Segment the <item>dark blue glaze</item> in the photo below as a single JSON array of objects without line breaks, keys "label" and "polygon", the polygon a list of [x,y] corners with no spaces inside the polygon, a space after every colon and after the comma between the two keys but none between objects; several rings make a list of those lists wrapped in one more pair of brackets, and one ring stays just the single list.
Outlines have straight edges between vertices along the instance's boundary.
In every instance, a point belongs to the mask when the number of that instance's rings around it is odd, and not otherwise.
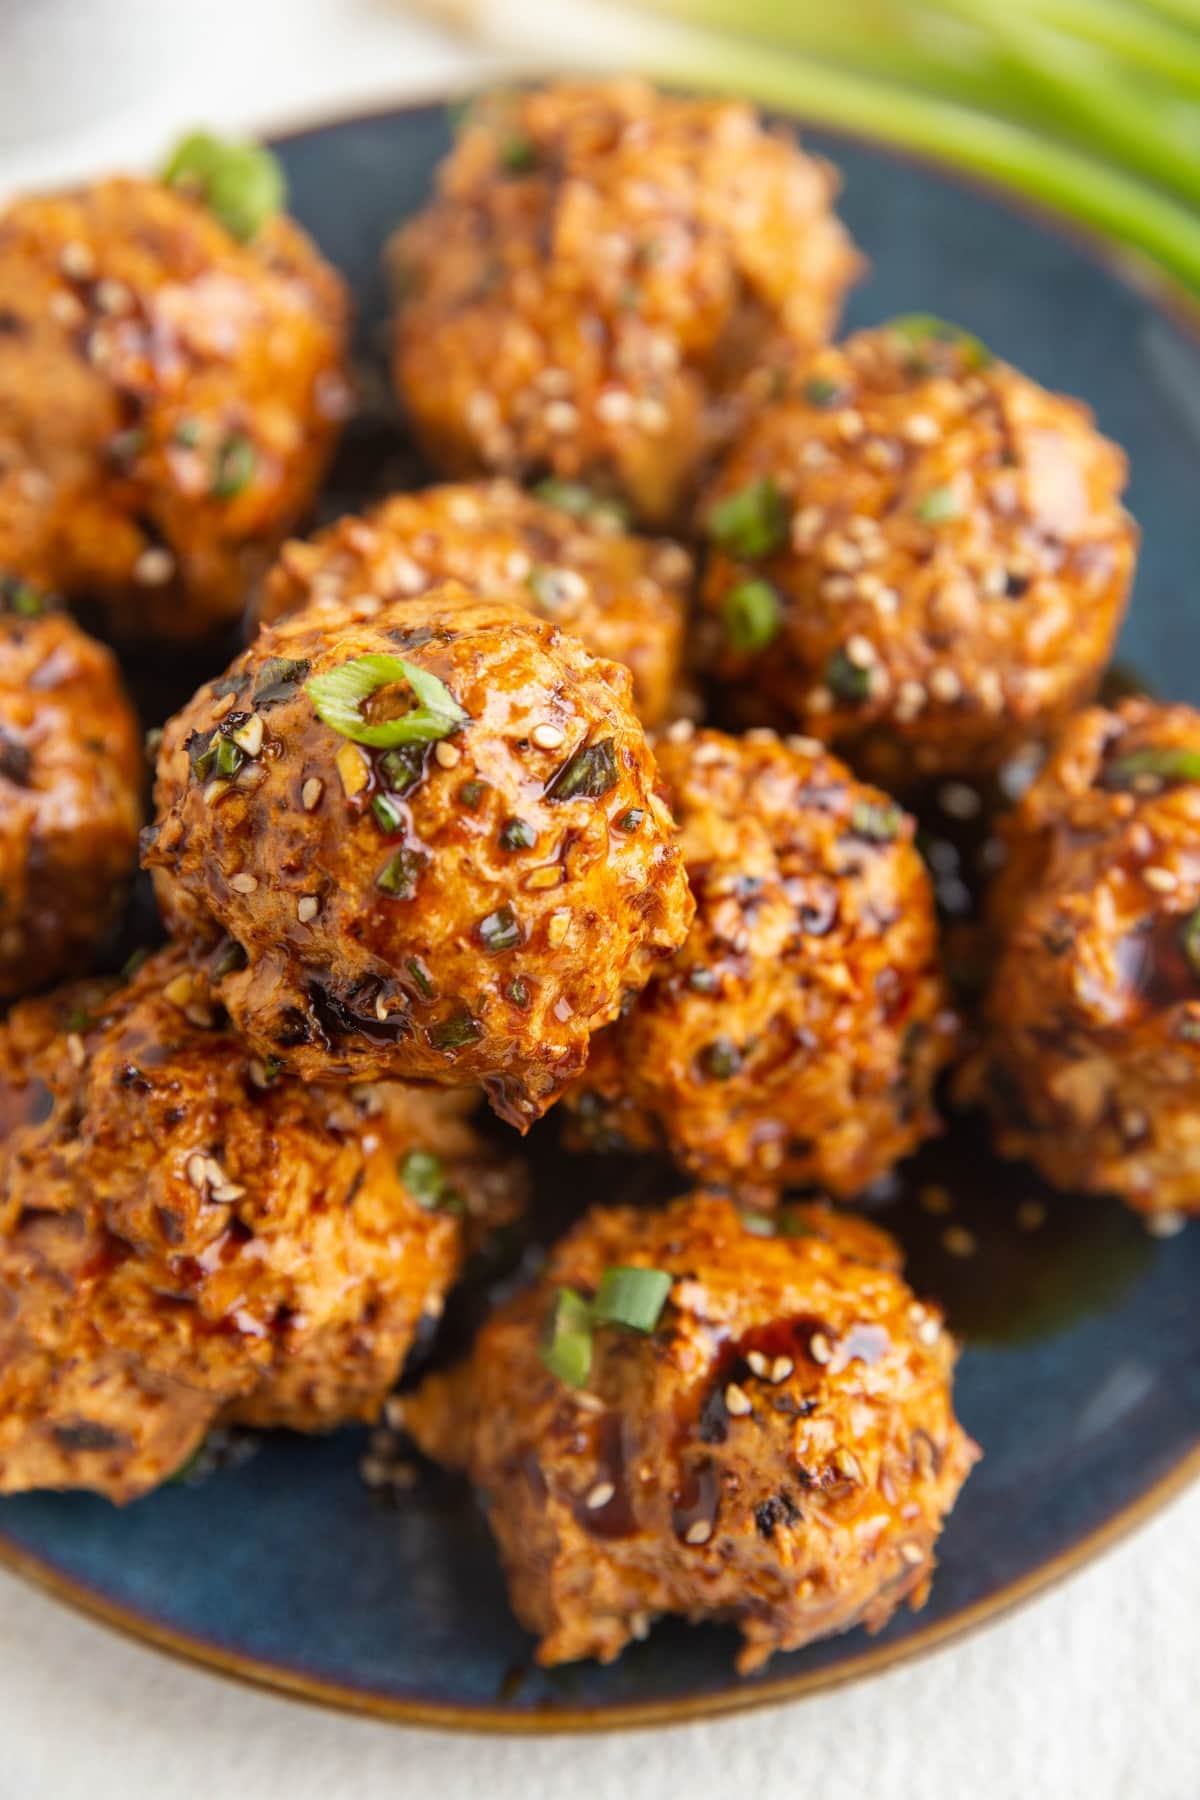
[{"label": "dark blue glaze", "polygon": [[[364,1488],[355,1471],[363,1434],[348,1432],[323,1442],[276,1437],[249,1462],[195,1488],[173,1487],[122,1513],[84,1496],[29,1496],[0,1503],[0,1538],[108,1604],[194,1641],[200,1652],[233,1656],[400,1706],[528,1712],[717,1700],[735,1686],[732,1633],[665,1624],[608,1670],[588,1664],[544,1674],[531,1666],[529,1640],[511,1620],[485,1526],[462,1488],[435,1477],[395,1505]],[[940,1297],[967,1341],[957,1388],[960,1416],[986,1449],[942,1540],[940,1569],[926,1612],[895,1619],[882,1640],[890,1645],[993,1601],[1054,1564],[1164,1481],[1200,1443],[1200,1226],[1160,1244],[1113,1204],[1047,1198],[1051,1223],[1039,1234],[1015,1230],[1015,1205],[1040,1189],[1022,1169],[992,1164],[981,1132],[968,1120],[951,1146],[927,1153],[924,1171],[972,1194],[960,1215],[981,1236],[980,1256],[958,1263],[938,1247],[936,1222],[903,1200],[881,1215],[907,1245],[915,1285]],[[844,216],[875,267],[848,310],[851,327],[909,310],[932,310],[963,323],[1041,381],[1086,398],[1132,459],[1131,506],[1146,535],[1137,595],[1121,654],[1164,694],[1200,701],[1200,627],[1194,594],[1200,551],[1200,360],[1195,341],[1142,292],[1118,279],[1088,247],[976,190],[873,149],[811,134],[845,171]],[[367,349],[384,308],[378,250],[393,222],[420,203],[448,135],[439,109],[399,113],[303,134],[283,144],[296,213],[350,278],[360,302],[360,343]],[[774,1661],[764,1679],[832,1670],[868,1646],[860,1632]],[[537,1155],[542,1196],[579,1189],[581,1175],[549,1149]],[[590,1178],[620,1196],[620,1163]]]}]

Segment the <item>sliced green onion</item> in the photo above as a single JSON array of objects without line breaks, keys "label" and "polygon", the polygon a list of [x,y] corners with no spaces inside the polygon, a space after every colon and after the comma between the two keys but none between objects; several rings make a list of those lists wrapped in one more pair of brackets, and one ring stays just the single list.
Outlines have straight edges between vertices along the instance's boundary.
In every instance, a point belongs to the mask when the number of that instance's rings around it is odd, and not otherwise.
[{"label": "sliced green onion", "polygon": [[1148,746],[1113,760],[1104,771],[1102,785],[1111,789],[1123,789],[1137,786],[1145,777],[1156,778],[1162,782],[1200,782],[1200,751],[1190,750],[1183,746]]},{"label": "sliced green onion", "polygon": [[395,852],[376,877],[376,887],[397,899],[408,900],[413,897],[422,872],[428,860],[425,853],[406,848],[402,848]]},{"label": "sliced green onion", "polygon": [[778,595],[770,583],[758,578],[741,581],[728,591],[721,602],[721,616],[726,638],[733,649],[745,654],[757,654],[767,647],[779,633],[782,616]]},{"label": "sliced green onion", "polygon": [[500,830],[499,839],[501,847],[507,851],[517,851],[531,848],[536,844],[537,834],[527,822],[518,818],[513,818],[506,821]]},{"label": "sliced green onion", "polygon": [[1193,973],[1200,979],[1200,906],[1187,917],[1182,926],[1180,940],[1184,954]]},{"label": "sliced green onion", "polygon": [[469,781],[460,788],[458,797],[461,803],[471,811],[477,810],[484,794],[487,784],[479,781]]},{"label": "sliced green onion", "polygon": [[405,820],[404,815],[390,794],[378,793],[371,799],[371,810],[380,829],[387,835],[393,835],[404,828]]},{"label": "sliced green onion", "polygon": [[45,601],[38,589],[28,582],[16,577],[1,577],[0,582],[0,604],[18,616],[30,618],[42,616],[45,610]]},{"label": "sliced green onion", "polygon": [[827,377],[813,377],[806,382],[803,390],[804,398],[809,404],[822,409],[828,408],[840,403],[845,391],[839,383]]},{"label": "sliced green onion", "polygon": [[787,503],[773,479],[768,476],[755,481],[727,496],[711,508],[707,521],[708,536],[727,554],[746,560],[760,559],[780,548],[787,538],[789,517]]},{"label": "sliced green onion", "polygon": [[307,677],[311,666],[308,660],[273,657],[263,664],[252,697],[252,704],[257,708],[267,709],[292,697]]},{"label": "sliced green onion", "polygon": [[[384,748],[430,742],[445,738],[469,723],[469,717],[438,678],[410,662],[386,654],[371,654],[345,663],[308,681],[305,688],[320,719],[334,730],[360,744]],[[372,695],[405,682],[416,697],[417,705],[398,717],[371,724],[363,715],[363,705]]]},{"label": "sliced green onion", "polygon": [[222,736],[217,744],[215,761],[217,773],[224,777],[230,777],[237,773],[245,760],[245,755],[241,748],[230,737]]},{"label": "sliced green onion", "polygon": [[244,433],[233,433],[224,440],[217,451],[210,491],[214,498],[222,500],[232,499],[241,494],[254,478],[257,466],[257,453],[253,443]]},{"label": "sliced green onion", "polygon": [[774,1220],[770,1215],[746,1209],[739,1211],[739,1218],[744,1230],[750,1234],[762,1238],[773,1238],[776,1234]]},{"label": "sliced green onion", "polygon": [[614,751],[614,739],[608,738],[596,744],[583,746],[558,770],[545,789],[545,799],[557,803],[579,797],[598,798],[616,786],[619,780]]},{"label": "sliced green onion", "polygon": [[423,963],[417,958],[410,958],[405,965],[415,985],[424,998],[433,998],[435,991],[431,976]]},{"label": "sliced green onion", "polygon": [[931,489],[920,498],[913,509],[916,517],[926,523],[938,523],[951,520],[959,516],[961,509],[957,494],[952,487],[943,485]]},{"label": "sliced green onion", "polygon": [[512,1003],[522,1010],[527,1010],[530,1003],[531,993],[528,982],[524,978],[518,977],[507,984],[504,990],[505,995]]},{"label": "sliced green onion", "polygon": [[456,1050],[478,1041],[483,1035],[482,1025],[465,1009],[426,1029],[426,1037],[432,1047],[443,1050]]},{"label": "sliced green onion", "polygon": [[631,807],[616,819],[616,828],[626,834],[632,834],[637,832],[645,816],[644,809],[637,807]]},{"label": "sliced green onion", "polygon": [[590,1374],[593,1348],[591,1310],[581,1296],[572,1289],[563,1287],[556,1292],[550,1316],[548,1333],[539,1347],[540,1360],[550,1373],[569,1387],[584,1388]]},{"label": "sliced green onion", "polygon": [[675,1278],[668,1272],[651,1268],[618,1266],[607,1269],[601,1278],[592,1310],[596,1322],[621,1325],[644,1333],[654,1331]]},{"label": "sliced green onion", "polygon": [[201,435],[201,425],[196,419],[183,419],[176,424],[172,434],[173,441],[180,447],[191,449],[196,448],[200,441]]},{"label": "sliced green onion", "polygon": [[733,1040],[721,1035],[700,1052],[699,1060],[704,1073],[715,1080],[729,1080],[741,1070],[743,1060],[741,1051]]},{"label": "sliced green onion", "polygon": [[534,496],[546,504],[553,506],[579,520],[607,526],[611,529],[627,529],[631,516],[627,507],[621,501],[597,494],[584,483],[551,477],[540,482],[533,489]]},{"label": "sliced green onion", "polygon": [[430,1152],[415,1149],[408,1152],[399,1165],[400,1179],[412,1198],[424,1209],[457,1212],[463,1210],[462,1196],[448,1183],[443,1165],[439,1157]]},{"label": "sliced green onion", "polygon": [[286,201],[286,184],[280,164],[272,154],[256,144],[224,141],[206,132],[195,132],[184,138],[171,155],[161,177],[166,186],[177,187],[198,197],[239,242],[250,242],[270,217],[282,211]]},{"label": "sliced green onion", "polygon": [[826,666],[825,677],[826,683],[836,698],[851,703],[858,703],[870,698],[873,684],[870,670],[860,666],[851,660],[844,648],[840,648],[832,654]]},{"label": "sliced green onion", "polygon": [[424,773],[425,761],[425,744],[419,743],[388,749],[378,759],[378,770],[392,792],[403,797],[418,783]]},{"label": "sliced green onion", "polygon": [[531,138],[515,133],[510,133],[499,144],[498,159],[505,173],[516,175],[528,173],[538,165],[537,147]]},{"label": "sliced green onion", "polygon": [[855,803],[851,811],[850,826],[854,835],[869,842],[883,844],[895,841],[902,827],[904,815],[900,807],[894,803],[860,800]]},{"label": "sliced green onion", "polygon": [[524,931],[511,906],[505,905],[483,918],[477,928],[481,944],[489,954],[498,954],[519,946],[524,940]]},{"label": "sliced green onion", "polygon": [[934,314],[915,313],[898,316],[886,322],[885,330],[900,337],[915,351],[930,342],[953,345],[959,349],[965,368],[974,372],[987,366],[994,360],[991,350],[976,336]]}]

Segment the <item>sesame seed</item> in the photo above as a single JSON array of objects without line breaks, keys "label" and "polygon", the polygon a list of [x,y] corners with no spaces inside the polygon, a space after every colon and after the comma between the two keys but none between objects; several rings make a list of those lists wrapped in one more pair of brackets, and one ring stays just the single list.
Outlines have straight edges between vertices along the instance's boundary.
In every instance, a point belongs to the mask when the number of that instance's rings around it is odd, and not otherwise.
[{"label": "sesame seed", "polygon": [[799,453],[799,460],[802,466],[811,470],[823,468],[833,461],[832,453],[820,440],[812,439],[801,446]]},{"label": "sesame seed", "polygon": [[766,1357],[760,1351],[750,1351],[747,1356],[747,1363],[753,1374],[761,1378],[767,1375],[769,1365]]},{"label": "sesame seed", "polygon": [[730,1382],[724,1390],[724,1402],[727,1409],[733,1416],[747,1416],[752,1410],[752,1401],[739,1384]]},{"label": "sesame seed", "polygon": [[670,415],[665,405],[660,401],[652,397],[646,397],[636,402],[636,418],[638,426],[647,433],[653,435],[661,435],[670,428]]},{"label": "sesame seed", "polygon": [[209,1193],[210,1199],[221,1204],[229,1204],[244,1196],[246,1190],[243,1186],[227,1181],[210,1186]]},{"label": "sesame seed", "polygon": [[73,1032],[67,1035],[66,1044],[68,1055],[73,1065],[77,1068],[82,1068],[85,1061],[85,1049],[83,1040],[80,1034]]},{"label": "sesame seed", "polygon": [[210,718],[215,721],[227,715],[233,708],[235,704],[235,697],[233,693],[228,693],[215,698],[210,709]]},{"label": "sesame seed", "polygon": [[619,389],[609,389],[599,395],[595,408],[597,416],[606,423],[620,424],[628,422],[634,417],[636,408],[634,399],[627,391]]},{"label": "sesame seed", "polygon": [[788,749],[798,754],[812,757],[822,754],[824,747],[819,740],[811,737],[793,734],[788,736],[786,743]]},{"label": "sesame seed", "polygon": [[388,1004],[387,997],[382,994],[377,996],[374,1009],[377,1020],[381,1022],[386,1022],[388,1015]]},{"label": "sesame seed", "polygon": [[194,989],[193,977],[185,972],[174,977],[163,989],[164,997],[173,1005],[181,1009],[191,1001]]},{"label": "sesame seed", "polygon": [[100,310],[110,315],[121,314],[130,310],[132,303],[132,295],[130,289],[122,282],[106,278],[98,283],[95,290],[95,300]]},{"label": "sesame seed", "polygon": [[219,777],[208,783],[204,791],[204,797],[206,804],[212,806],[226,793],[230,790],[233,784]]},{"label": "sesame seed", "polygon": [[565,733],[556,726],[546,723],[540,723],[534,727],[530,734],[531,740],[536,747],[546,750],[554,750],[560,748],[565,741]]},{"label": "sesame seed", "polygon": [[590,1510],[597,1510],[606,1506],[615,1497],[615,1485],[609,1481],[602,1481],[597,1483],[590,1489],[585,1498],[585,1505]]},{"label": "sesame seed", "polygon": [[804,551],[812,546],[825,521],[825,510],[815,505],[809,505],[797,512],[792,521],[791,536],[793,547],[799,551]]},{"label": "sesame seed", "polygon": [[863,561],[862,550],[846,537],[829,536],[822,542],[821,551],[826,566],[837,571],[852,572],[861,568]]},{"label": "sesame seed", "polygon": [[1162,866],[1152,865],[1143,869],[1142,876],[1144,883],[1156,892],[1167,893],[1174,891],[1178,885],[1178,878],[1172,871]]},{"label": "sesame seed", "polygon": [[90,249],[85,243],[75,240],[64,245],[59,255],[59,266],[63,274],[72,280],[84,281],[89,279],[95,274],[95,259]]},{"label": "sesame seed", "polygon": [[938,1319],[932,1316],[926,1316],[917,1327],[917,1338],[925,1347],[932,1347],[937,1341],[940,1335],[940,1323]]},{"label": "sesame seed", "polygon": [[230,878],[229,885],[234,891],[244,895],[250,894],[256,891],[259,884],[257,878],[249,873],[239,872]]},{"label": "sesame seed", "polygon": [[930,445],[938,441],[942,435],[941,427],[934,418],[926,414],[917,413],[911,416],[902,426],[901,434],[909,443],[920,446]]},{"label": "sesame seed", "polygon": [[844,441],[853,442],[862,436],[865,430],[865,423],[861,414],[853,409],[848,409],[837,415],[836,426],[839,434]]},{"label": "sesame seed", "polygon": [[943,812],[953,818],[965,821],[977,817],[982,808],[982,800],[978,791],[964,782],[946,782],[939,791],[939,803]]},{"label": "sesame seed", "polygon": [[978,697],[985,710],[991,713],[1000,713],[1004,706],[1004,694],[1001,680],[994,670],[984,670],[977,678],[976,689]]},{"label": "sesame seed", "polygon": [[466,419],[469,426],[475,433],[491,431],[500,419],[500,410],[496,397],[486,390],[476,390],[469,396],[466,406]]},{"label": "sesame seed", "polygon": [[447,769],[455,767],[461,761],[462,753],[460,749],[443,739],[438,741],[435,745],[434,752],[435,759],[440,766]]},{"label": "sesame seed", "polygon": [[77,326],[85,316],[83,308],[75,295],[67,291],[59,290],[51,295],[48,302],[49,312],[56,322],[66,327]]},{"label": "sesame seed", "polygon": [[974,1255],[978,1247],[977,1240],[973,1232],[961,1225],[956,1224],[947,1227],[942,1234],[941,1243],[946,1252],[954,1257],[965,1259]]},{"label": "sesame seed", "polygon": [[311,777],[305,781],[302,790],[301,797],[303,809],[310,812],[314,810],[319,803],[323,793],[323,783],[318,777]]},{"label": "sesame seed", "polygon": [[365,1485],[371,1488],[382,1488],[387,1482],[387,1467],[381,1458],[366,1455],[359,1463],[359,1474]]},{"label": "sesame seed", "polygon": [[261,1090],[265,1090],[270,1084],[265,1065],[259,1058],[251,1058],[247,1066],[248,1074],[252,1085]]},{"label": "sesame seed", "polygon": [[151,546],[141,552],[134,563],[132,573],[133,579],[138,585],[154,587],[163,585],[171,580],[175,573],[176,566],[175,559],[170,551],[160,546]]},{"label": "sesame seed", "polygon": [[695,724],[689,719],[679,719],[672,723],[668,728],[665,734],[667,741],[674,744],[685,744],[693,737],[695,730]]},{"label": "sesame seed", "polygon": [[701,1545],[707,1542],[712,1534],[712,1524],[703,1520],[697,1520],[687,1528],[685,1535],[685,1541],[692,1545]]},{"label": "sesame seed", "polygon": [[1164,1210],[1148,1215],[1145,1220],[1145,1227],[1148,1233],[1155,1238],[1164,1239],[1175,1236],[1183,1230],[1187,1222],[1184,1214],[1171,1210]]},{"label": "sesame seed", "polygon": [[1028,1200],[1020,1203],[1016,1211],[1016,1223],[1021,1230],[1030,1231],[1040,1228],[1046,1219],[1047,1213],[1045,1205],[1038,1200]]},{"label": "sesame seed", "polygon": [[809,1353],[812,1360],[820,1365],[828,1364],[832,1357],[833,1352],[829,1339],[825,1334],[818,1332],[812,1335],[809,1344]]},{"label": "sesame seed", "polygon": [[833,710],[834,702],[832,692],[827,686],[819,685],[809,690],[804,700],[806,711],[817,714],[826,714]]},{"label": "sesame seed", "polygon": [[200,1002],[191,1002],[182,1008],[185,1019],[200,1029],[210,1029],[215,1021],[212,1009]]},{"label": "sesame seed", "polygon": [[364,753],[355,745],[346,742],[338,749],[335,760],[344,791],[348,797],[354,797],[367,786],[370,776],[370,770]]},{"label": "sesame seed", "polygon": [[872,667],[877,662],[877,653],[871,641],[860,633],[855,633],[846,641],[845,654],[848,661],[858,668],[865,669]]},{"label": "sesame seed", "polygon": [[547,940],[551,948],[559,948],[565,940],[569,929],[571,917],[569,910],[561,910],[552,914],[547,923]]},{"label": "sesame seed", "polygon": [[940,702],[947,704],[957,701],[962,696],[962,684],[960,678],[952,669],[943,666],[932,671],[928,683],[929,692]]},{"label": "sesame seed", "polygon": [[855,596],[857,584],[851,576],[846,574],[833,574],[823,578],[819,585],[820,597],[831,602],[848,601]]},{"label": "sesame seed", "polygon": [[393,1395],[388,1398],[384,1406],[384,1416],[386,1423],[391,1430],[398,1431],[403,1429],[405,1421],[405,1411],[403,1399]]},{"label": "sesame seed", "polygon": [[549,432],[560,435],[569,433],[575,430],[579,423],[579,413],[574,404],[565,400],[555,400],[545,407],[542,415],[543,423]]},{"label": "sesame seed", "polygon": [[198,1152],[194,1152],[188,1156],[185,1166],[185,1170],[188,1182],[197,1190],[203,1189],[207,1179],[207,1160],[204,1155]]},{"label": "sesame seed", "polygon": [[899,1547],[899,1553],[904,1562],[914,1567],[922,1563],[925,1559],[924,1553],[920,1547],[911,1541],[905,1541]]},{"label": "sesame seed", "polygon": [[562,877],[562,869],[558,864],[544,866],[533,870],[522,883],[524,889],[530,891],[545,891],[561,885]]},{"label": "sesame seed", "polygon": [[298,922],[309,923],[317,914],[320,907],[319,899],[314,896],[305,895],[298,900],[296,910]]},{"label": "sesame seed", "polygon": [[900,595],[896,589],[882,586],[873,595],[873,602],[877,610],[882,614],[893,616],[900,610]]},{"label": "sesame seed", "polygon": [[262,718],[253,714],[241,727],[231,733],[232,740],[252,758],[257,757],[262,749],[264,737],[264,726]]},{"label": "sesame seed", "polygon": [[778,1385],[787,1380],[794,1371],[794,1362],[790,1357],[780,1356],[775,1358],[771,1365],[770,1374],[770,1379],[773,1384]]},{"label": "sesame seed", "polygon": [[898,721],[902,723],[915,719],[924,708],[927,701],[926,691],[922,684],[911,679],[899,683],[894,711]]}]

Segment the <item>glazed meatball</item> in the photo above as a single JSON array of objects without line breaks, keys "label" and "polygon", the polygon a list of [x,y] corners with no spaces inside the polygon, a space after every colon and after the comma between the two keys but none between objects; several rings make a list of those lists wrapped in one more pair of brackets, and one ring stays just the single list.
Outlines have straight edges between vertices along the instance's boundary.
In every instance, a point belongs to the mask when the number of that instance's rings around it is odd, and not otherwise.
[{"label": "glazed meatball", "polygon": [[904,1599],[919,1607],[929,1587],[935,1540],[977,1453],[951,1410],[951,1373],[956,1351],[935,1308],[920,1305],[898,1273],[897,1246],[875,1227],[814,1205],[793,1211],[782,1234],[720,1197],[700,1193],[657,1213],[621,1208],[593,1212],[555,1250],[543,1276],[486,1322],[467,1365],[429,1380],[406,1406],[406,1424],[428,1454],[466,1470],[486,1497],[517,1616],[540,1640],[537,1659],[547,1666],[591,1655],[610,1662],[661,1613],[734,1622],[744,1637],[739,1666],[746,1673],[780,1652],[861,1623],[878,1630]]},{"label": "glazed meatball", "polygon": [[995,1113],[997,1145],[1004,1155],[1029,1158],[1049,1181],[1064,1189],[1116,1193],[1138,1211],[1170,1217],[1200,1211],[1200,803],[1200,713],[1131,699],[1112,712],[1097,707],[1078,717],[1007,823],[1008,860],[991,895],[991,925],[998,951],[984,1014],[982,1048],[962,1074],[963,1099],[985,1099]]},{"label": "glazed meatball", "polygon": [[680,678],[691,559],[681,547],[666,541],[653,542],[625,532],[620,512],[575,484],[547,482],[545,498],[528,495],[508,481],[450,485],[392,498],[363,518],[344,518],[309,542],[288,543],[265,584],[259,616],[267,623],[317,599],[336,610],[346,598],[390,602],[424,592],[451,578],[460,581],[484,598],[508,601],[547,619],[574,636],[595,655],[626,664],[632,674],[634,707],[645,725],[658,725],[674,711]]},{"label": "glazed meatball", "polygon": [[750,107],[735,102],[682,99],[629,80],[557,85],[529,93],[497,95],[473,108],[440,175],[436,200],[398,233],[391,252],[397,297],[394,376],[402,402],[430,458],[447,473],[554,474],[624,496],[641,518],[657,526],[681,520],[705,462],[776,365],[826,339],[861,263],[830,206],[836,180],[827,166],[803,155],[788,134],[765,130]]},{"label": "glazed meatball", "polygon": [[684,947],[660,968],[623,1018],[601,1034],[571,1099],[577,1144],[663,1146],[696,1178],[770,1192],[791,1185],[819,1185],[845,1197],[859,1192],[936,1128],[932,1086],[954,1043],[954,1023],[939,967],[935,911],[929,876],[913,844],[913,823],[893,801],[861,783],[811,739],[782,741],[762,729],[742,738],[672,727],[656,753],[670,791],[697,913]]},{"label": "glazed meatball", "polygon": [[271,215],[243,242],[189,186],[117,178],[69,192],[18,201],[0,215],[0,565],[66,597],[98,603],[120,637],[199,638],[238,618],[251,583],[314,496],[349,399],[345,370],[346,298],[339,278],[289,218]]},{"label": "glazed meatball", "polygon": [[143,783],[141,735],[112,657],[26,583],[0,576],[0,1004],[81,967],[118,917],[135,860]]},{"label": "glazed meatball", "polygon": [[513,1174],[484,1152],[463,1116],[471,1096],[398,1087],[329,1089],[288,1080],[247,1052],[182,954],[169,949],[151,958],[123,988],[87,984],[48,1001],[24,1002],[0,1031],[1,1112],[23,1117],[0,1148],[0,1492],[85,1486],[125,1502],[153,1488],[185,1462],[217,1419],[314,1431],[375,1414],[395,1380],[421,1321],[436,1314],[461,1265],[466,1237],[513,1210],[520,1194]]},{"label": "glazed meatball", "polygon": [[702,595],[709,623],[707,653],[737,716],[810,731],[841,750],[861,773],[892,789],[907,789],[924,777],[986,775],[1028,743],[1048,739],[1095,690],[1117,636],[1136,558],[1137,529],[1119,504],[1127,470],[1123,453],[1098,435],[1084,406],[1042,389],[955,328],[921,317],[896,320],[817,353],[782,400],[748,422],[701,507],[713,548]]},{"label": "glazed meatball", "polygon": [[169,921],[194,942],[229,934],[237,968],[222,945],[221,999],[257,1049],[307,1079],[387,1076],[483,1085],[499,1115],[526,1128],[582,1069],[592,1031],[608,1021],[685,936],[694,909],[654,761],[631,709],[628,671],[594,658],[554,625],[451,584],[360,617],[343,607],[332,622],[317,607],[281,619],[166,727],[158,768],[158,827],[149,834],[145,860],[162,874],[160,893]]}]

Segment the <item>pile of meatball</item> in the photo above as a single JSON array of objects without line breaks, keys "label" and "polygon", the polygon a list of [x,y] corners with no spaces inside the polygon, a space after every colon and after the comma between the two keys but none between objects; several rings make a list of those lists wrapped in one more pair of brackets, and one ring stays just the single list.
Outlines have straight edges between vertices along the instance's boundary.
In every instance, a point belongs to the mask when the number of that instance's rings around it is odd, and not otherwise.
[{"label": "pile of meatball", "polygon": [[[586,1212],[485,1320],[467,1357],[408,1388],[403,1425],[426,1455],[467,1472],[487,1508],[516,1609],[547,1663],[615,1655],[664,1613],[735,1623],[744,1667],[924,1599],[942,1526],[978,1452],[952,1410],[953,1338],[904,1281],[897,1243],[851,1205],[937,1130],[946,1101],[989,1108],[997,1146],[1064,1188],[1118,1194],[1168,1231],[1200,1198],[1200,717],[1181,706],[1091,707],[1124,614],[1138,537],[1120,502],[1126,463],[1081,404],[1042,389],[956,325],[914,314],[829,342],[861,260],[834,211],[835,175],[743,105],[670,97],[622,80],[500,94],[471,109],[424,210],[392,240],[394,387],[432,483],[300,538],[354,397],[344,284],[292,220],[267,153],[196,134],[160,174],[14,202],[0,217],[0,1003],[0,1491],[84,1487],[126,1503],[170,1478],[225,1423],[315,1431],[378,1416],[470,1259],[525,1210],[521,1140],[552,1108],[569,1147],[665,1154],[691,1188],[664,1208],[614,1202]],[[982,782],[1035,753],[1046,762],[1008,818],[984,931],[990,978],[976,1016],[963,1018],[944,976],[935,896],[911,809],[929,781]],[[152,792],[118,661],[77,619],[121,648],[175,644],[207,681],[151,738]],[[103,976],[139,853],[169,941]],[[515,1133],[479,1130],[482,1099]]]}]

